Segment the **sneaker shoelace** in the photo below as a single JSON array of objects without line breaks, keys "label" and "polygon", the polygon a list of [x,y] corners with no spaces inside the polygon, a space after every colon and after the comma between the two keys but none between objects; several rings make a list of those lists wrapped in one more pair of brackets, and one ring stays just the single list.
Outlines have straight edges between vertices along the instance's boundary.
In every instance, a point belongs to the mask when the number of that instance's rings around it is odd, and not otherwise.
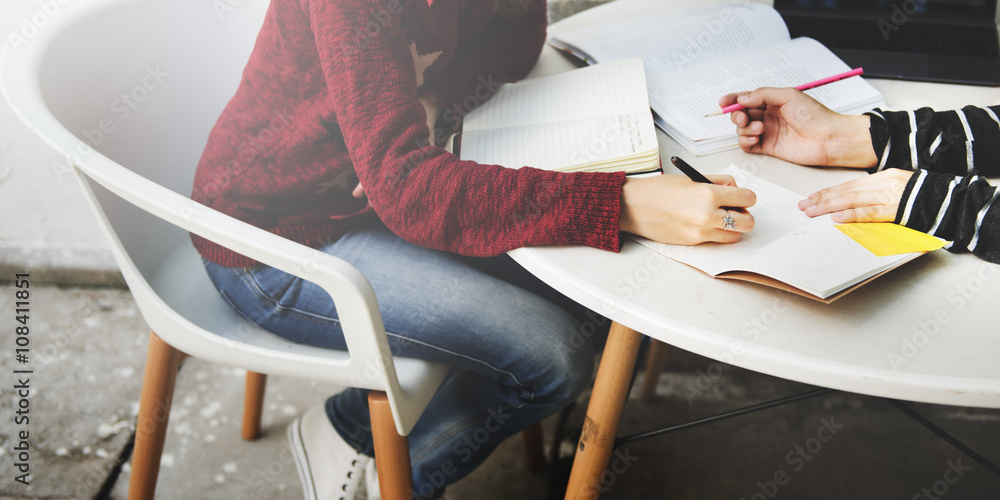
[{"label": "sneaker shoelace", "polygon": [[342,484],[341,489],[346,495],[339,497],[339,500],[353,500],[363,478],[366,463],[358,459],[353,459],[351,462],[351,469],[346,474],[346,481]]}]

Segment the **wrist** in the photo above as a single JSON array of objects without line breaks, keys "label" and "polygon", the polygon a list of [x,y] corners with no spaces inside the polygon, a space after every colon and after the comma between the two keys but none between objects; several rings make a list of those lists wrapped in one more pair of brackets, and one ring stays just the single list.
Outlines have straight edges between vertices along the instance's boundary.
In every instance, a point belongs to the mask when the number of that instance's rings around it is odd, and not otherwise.
[{"label": "wrist", "polygon": [[621,232],[636,233],[636,223],[633,211],[637,194],[637,179],[630,178],[626,177],[621,189],[621,201],[619,217],[619,228]]},{"label": "wrist", "polygon": [[827,141],[828,166],[865,169],[874,167],[877,163],[877,158],[873,149],[870,131],[871,117],[866,115],[838,115],[836,124],[831,129],[831,134]]}]

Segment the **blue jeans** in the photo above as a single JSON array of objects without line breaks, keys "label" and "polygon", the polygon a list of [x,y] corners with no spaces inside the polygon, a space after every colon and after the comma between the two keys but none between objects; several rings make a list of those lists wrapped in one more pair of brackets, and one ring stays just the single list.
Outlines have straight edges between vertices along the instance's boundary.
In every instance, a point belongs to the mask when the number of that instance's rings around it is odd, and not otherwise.
[{"label": "blue jeans", "polygon": [[[602,343],[610,321],[581,307],[530,275],[508,257],[470,258],[420,247],[406,242],[380,224],[355,229],[320,250],[352,263],[370,280],[378,300],[392,354],[446,363],[453,368],[409,436],[415,498],[437,498],[444,488],[475,469],[501,441],[565,407],[591,382],[596,340]],[[231,268],[205,262],[210,277],[227,301],[249,320],[289,340],[338,349],[347,349],[337,312],[329,296],[317,285],[269,267]],[[360,453],[373,454],[366,390],[350,388],[328,399],[325,406],[329,419],[339,434]]]}]

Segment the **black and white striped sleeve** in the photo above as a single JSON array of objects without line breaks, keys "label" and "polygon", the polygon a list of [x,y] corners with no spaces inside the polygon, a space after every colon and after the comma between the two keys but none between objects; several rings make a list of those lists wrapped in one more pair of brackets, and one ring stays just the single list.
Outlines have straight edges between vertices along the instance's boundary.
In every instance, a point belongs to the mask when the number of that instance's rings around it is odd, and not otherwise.
[{"label": "black and white striped sleeve", "polygon": [[1000,192],[975,172],[961,176],[957,176],[921,170],[911,177],[904,190],[896,217],[896,223],[934,235],[949,241],[946,249],[958,253],[971,252],[981,258],[994,263],[1000,263],[1000,203],[995,202]]},{"label": "black and white striped sleeve", "polygon": [[949,241],[948,249],[954,252],[971,252],[988,261],[1000,263],[1000,203],[996,202],[998,191],[979,175],[1000,175],[1000,106],[986,108],[967,106],[961,110],[937,112],[929,108],[900,112],[886,112],[878,109],[868,114],[872,116],[871,135],[878,162],[877,170],[896,168],[919,171],[909,181],[902,196],[896,218],[897,223],[938,236]]},{"label": "black and white striped sleeve", "polygon": [[877,109],[866,114],[871,116],[871,135],[873,147],[878,160],[877,169],[896,168],[911,170],[923,169],[935,172],[963,175],[976,170],[986,175],[999,175],[1000,169],[1000,106],[985,107],[967,106],[960,110],[938,111],[926,107],[911,111],[894,112]]}]

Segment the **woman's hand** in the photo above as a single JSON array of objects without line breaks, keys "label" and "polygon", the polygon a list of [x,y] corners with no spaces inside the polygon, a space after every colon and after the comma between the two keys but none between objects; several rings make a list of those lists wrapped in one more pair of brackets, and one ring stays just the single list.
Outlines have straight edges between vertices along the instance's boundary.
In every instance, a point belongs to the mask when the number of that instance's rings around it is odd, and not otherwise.
[{"label": "woman's hand", "polygon": [[[714,184],[697,183],[682,175],[661,175],[656,177],[638,178],[627,178],[622,189],[622,209],[620,219],[621,230],[665,243],[687,245],[694,245],[707,242],[733,243],[739,240],[741,234],[753,230],[754,218],[744,209],[754,205],[757,197],[751,190],[737,187],[732,176],[708,176]],[[724,220],[728,217],[732,219],[732,227],[727,228]]]},{"label": "woman's hand", "polygon": [[761,88],[754,91],[727,95],[720,99],[720,106],[724,107],[738,102],[747,109],[731,113],[731,120],[737,127],[740,147],[746,152],[765,154],[796,163],[808,165],[866,168],[874,166],[876,161],[869,133],[870,120],[868,116],[842,115],[832,111],[811,97],[793,88]]},{"label": "woman's hand", "polygon": [[894,222],[905,186],[914,172],[894,168],[849,181],[820,191],[799,202],[798,207],[810,217],[814,217],[831,213],[833,221],[841,223],[856,222]]}]

